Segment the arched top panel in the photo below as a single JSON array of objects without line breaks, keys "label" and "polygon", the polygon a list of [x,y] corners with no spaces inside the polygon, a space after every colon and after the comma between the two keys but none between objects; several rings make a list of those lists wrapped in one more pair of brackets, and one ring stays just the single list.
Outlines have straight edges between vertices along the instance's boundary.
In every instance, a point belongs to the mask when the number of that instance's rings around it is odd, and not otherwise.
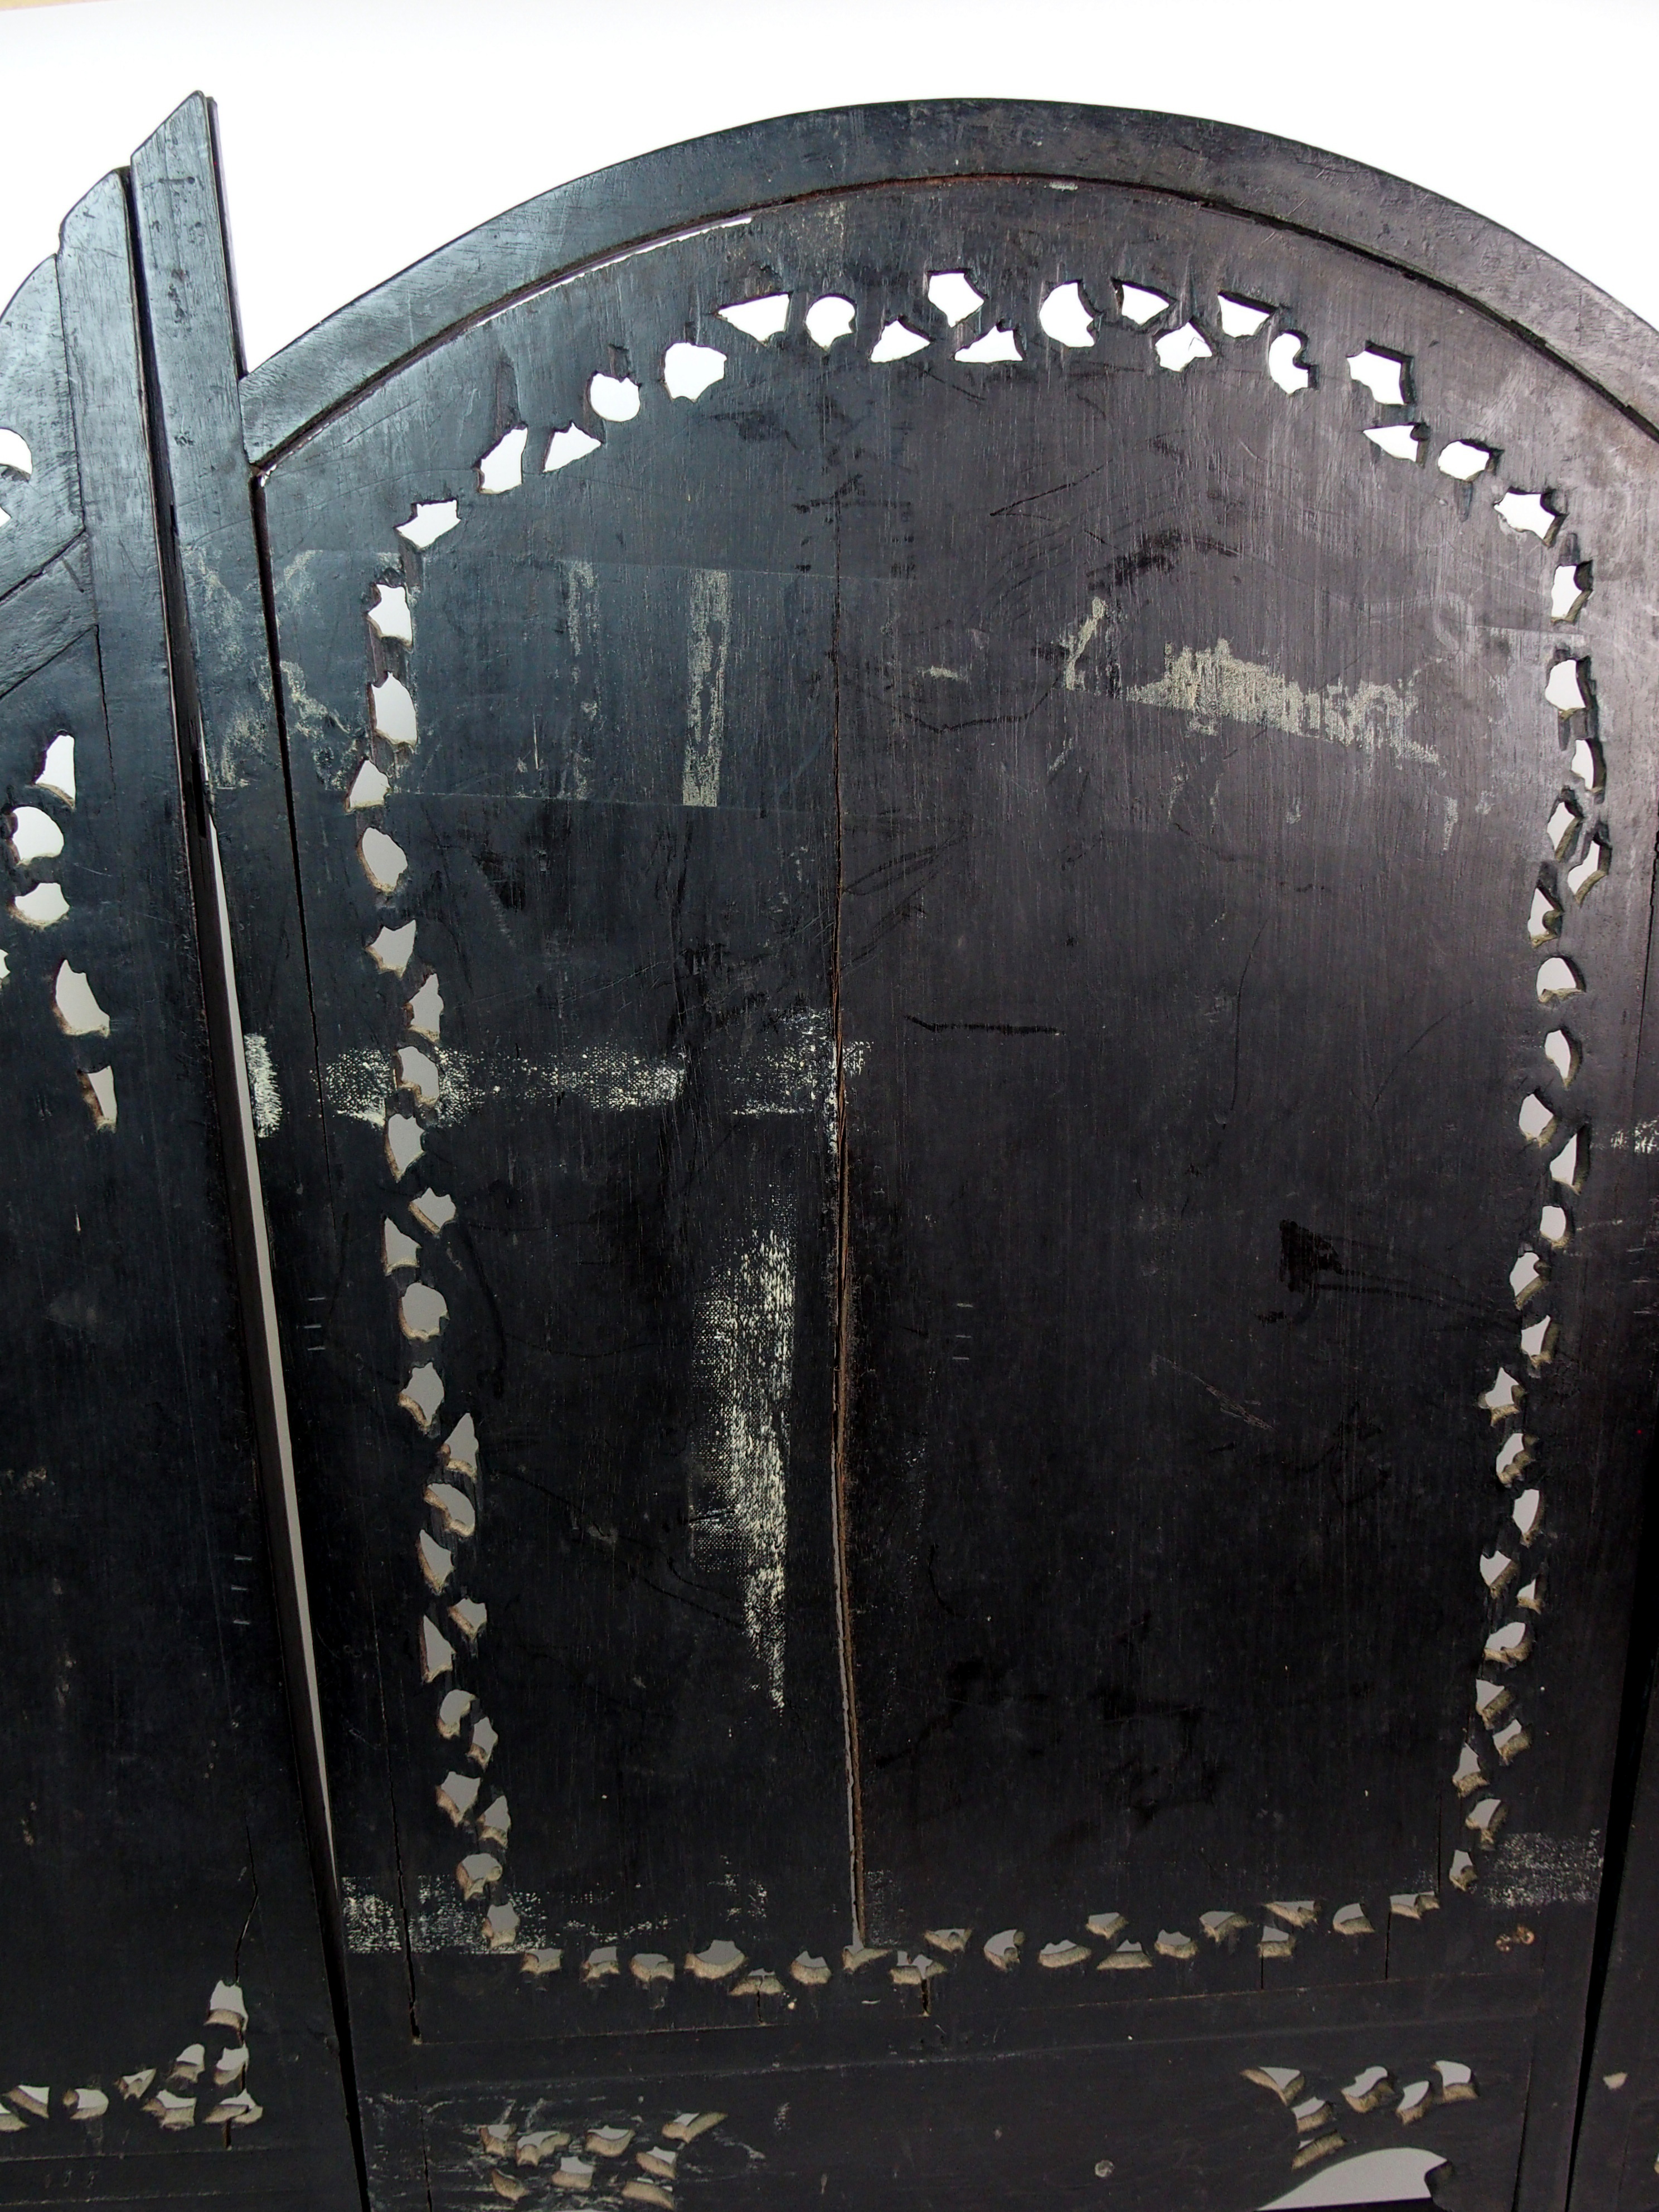
[{"label": "arched top panel", "polygon": [[961,100],[890,103],[781,118],[683,143],[563,184],[490,220],[353,301],[252,371],[240,387],[248,456],[258,465],[389,369],[496,306],[607,254],[741,210],[890,182],[1018,175],[1121,184],[1172,195],[1337,242],[1459,295],[1527,337],[1650,428],[1659,425],[1659,333],[1627,307],[1509,230],[1408,181],[1300,143],[1202,118],[1056,102]]}]

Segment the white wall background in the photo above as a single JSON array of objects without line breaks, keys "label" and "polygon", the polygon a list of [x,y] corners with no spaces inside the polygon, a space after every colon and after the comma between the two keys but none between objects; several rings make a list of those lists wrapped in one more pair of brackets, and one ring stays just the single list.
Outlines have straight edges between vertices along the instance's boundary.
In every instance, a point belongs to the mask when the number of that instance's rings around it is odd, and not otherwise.
[{"label": "white wall background", "polygon": [[1659,324],[1659,192],[1654,176],[1659,0],[1443,0],[1425,14],[1332,0],[88,0],[0,12],[0,301],[52,246],[63,213],[191,89],[217,99],[248,357],[256,362],[341,303],[471,226],[553,184],[661,144],[769,115],[858,101],[942,94],[1048,97],[1202,114],[1308,141],[1411,178],[1519,231]]}]

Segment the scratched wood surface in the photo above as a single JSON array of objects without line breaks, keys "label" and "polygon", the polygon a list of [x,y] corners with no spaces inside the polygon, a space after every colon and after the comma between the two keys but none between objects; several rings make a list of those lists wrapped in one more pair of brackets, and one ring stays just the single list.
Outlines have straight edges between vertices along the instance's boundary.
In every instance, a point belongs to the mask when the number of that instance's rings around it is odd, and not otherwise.
[{"label": "scratched wood surface", "polygon": [[109,177],[67,217],[60,253],[28,278],[1,321],[0,736],[8,863],[0,948],[6,1082],[0,1085],[0,1262],[8,1291],[0,1486],[0,1626],[7,1680],[0,1880],[7,1904],[0,2026],[0,2201],[7,2204],[349,2203],[357,2191],[298,1793],[245,1374],[174,732],[125,191]]},{"label": "scratched wood surface", "polygon": [[[237,793],[230,896],[275,1245],[340,1869],[353,2050],[377,2204],[661,2191],[684,2202],[1261,2203],[1297,2188],[1492,2207],[1565,2200],[1620,1714],[1652,1358],[1644,1288],[1656,1109],[1638,1052],[1652,896],[1655,672],[1644,603],[1653,461],[1638,337],[1582,314],[1582,377],[1476,304],[1526,277],[1559,349],[1565,301],[1515,244],[1443,208],[1379,261],[1369,179],[1282,149],[1283,193],[1365,252],[1091,174],[1089,118],[1056,111],[1041,174],[825,191],[744,133],[686,152],[715,225],[630,254],[668,156],[534,204],[325,326],[242,386],[281,686],[263,694],[253,540],[219,406],[234,349],[224,309],[210,438],[165,389],[187,614],[216,795]],[[913,116],[907,170],[1005,169],[1004,109]],[[1103,117],[1098,163],[1154,173],[1181,128]],[[881,118],[809,125],[867,173]],[[564,273],[547,245],[566,216],[595,265]],[[1273,148],[1250,142],[1254,195],[1273,213]]]}]

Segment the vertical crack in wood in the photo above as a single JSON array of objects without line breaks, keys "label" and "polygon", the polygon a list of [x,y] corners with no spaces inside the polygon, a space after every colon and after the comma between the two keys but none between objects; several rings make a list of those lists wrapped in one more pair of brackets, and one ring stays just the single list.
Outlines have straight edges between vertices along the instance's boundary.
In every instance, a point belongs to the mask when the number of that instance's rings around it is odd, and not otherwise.
[{"label": "vertical crack in wood", "polygon": [[841,538],[838,501],[832,510],[835,532],[835,581],[830,649],[832,732],[831,760],[834,851],[834,899],[830,937],[830,981],[834,1093],[836,1226],[835,1304],[835,1373],[832,1433],[833,1532],[838,1655],[840,1665],[848,1805],[850,1884],[854,1942],[864,1943],[866,1917],[862,1796],[855,1690],[848,1535],[848,1418],[850,1373],[851,1301],[848,1124],[842,995],[842,918],[844,874],[840,657],[842,611]]}]

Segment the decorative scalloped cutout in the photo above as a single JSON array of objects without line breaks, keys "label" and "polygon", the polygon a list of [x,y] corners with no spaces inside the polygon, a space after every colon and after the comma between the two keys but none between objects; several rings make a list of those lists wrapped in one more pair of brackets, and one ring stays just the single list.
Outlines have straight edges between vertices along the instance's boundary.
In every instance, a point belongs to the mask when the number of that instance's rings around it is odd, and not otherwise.
[{"label": "decorative scalloped cutout", "polygon": [[1180,374],[1196,362],[1212,357],[1213,349],[1194,324],[1188,320],[1175,330],[1161,336],[1154,342],[1154,352],[1161,368],[1172,373]]},{"label": "decorative scalloped cutout", "polygon": [[1511,1485],[1532,1462],[1531,1438],[1518,1431],[1505,1438],[1496,1456],[1495,1471],[1498,1478],[1506,1487]]},{"label": "decorative scalloped cutout", "polygon": [[1582,735],[1576,740],[1569,763],[1570,770],[1589,796],[1599,798],[1603,793],[1605,783],[1605,763],[1599,743],[1589,735]]},{"label": "decorative scalloped cutout", "polygon": [[1531,534],[1547,545],[1552,539],[1563,518],[1563,512],[1552,505],[1550,493],[1526,492],[1511,487],[1495,504],[1495,511],[1506,527],[1518,534]]},{"label": "decorative scalloped cutout", "polygon": [[1548,818],[1546,827],[1552,849],[1558,860],[1565,860],[1583,823],[1583,815],[1571,792],[1565,792],[1558,800]]},{"label": "decorative scalloped cutout", "polygon": [[347,795],[346,805],[348,811],[372,811],[382,805],[391,787],[389,778],[370,760],[365,759],[361,762]]},{"label": "decorative scalloped cutout", "polygon": [[449,499],[433,502],[416,502],[408,520],[397,526],[397,533],[418,550],[426,551],[442,537],[459,526],[459,517],[457,501]]},{"label": "decorative scalloped cutout", "polygon": [[382,973],[402,976],[413,953],[416,926],[416,921],[411,920],[398,927],[385,926],[365,949],[374,963]]},{"label": "decorative scalloped cutout", "polygon": [[603,420],[620,424],[635,419],[641,411],[641,398],[640,385],[630,376],[617,376],[598,371],[590,378],[587,388],[588,404]]},{"label": "decorative scalloped cutout", "polygon": [[1477,1399],[1478,1407],[1487,1413],[1494,1423],[1511,1418],[1518,1413],[1524,1395],[1523,1385],[1507,1369],[1500,1366],[1492,1383]]},{"label": "decorative scalloped cutout", "polygon": [[64,852],[64,834],[56,821],[42,810],[25,804],[12,811],[9,848],[15,865],[29,867],[37,860],[55,859]]},{"label": "decorative scalloped cutout", "polygon": [[1270,378],[1281,392],[1292,395],[1307,391],[1313,383],[1313,369],[1300,358],[1307,341],[1304,333],[1285,331],[1275,337],[1268,347],[1267,363]]},{"label": "decorative scalloped cutout", "polygon": [[1545,685],[1545,697],[1563,716],[1586,711],[1590,702],[1584,690],[1581,661],[1575,658],[1563,658],[1552,664]]},{"label": "decorative scalloped cutout", "polygon": [[67,732],[54,736],[46,747],[40,770],[34,780],[34,786],[73,808],[76,801],[76,788],[74,736]]},{"label": "decorative scalloped cutout", "polygon": [[1527,925],[1528,941],[1535,950],[1559,933],[1563,909],[1541,882],[1534,890]]},{"label": "decorative scalloped cutout", "polygon": [[1577,1044],[1567,1030],[1559,1028],[1549,1032],[1544,1039],[1543,1048],[1546,1058],[1555,1070],[1565,1086],[1570,1087],[1578,1071],[1581,1057]]},{"label": "decorative scalloped cutout", "polygon": [[969,281],[963,271],[957,270],[930,274],[926,291],[929,303],[944,316],[947,323],[952,329],[975,313],[985,302],[985,298]]},{"label": "decorative scalloped cutout", "polygon": [[394,892],[408,866],[407,856],[395,841],[377,828],[370,825],[362,831],[357,851],[365,874],[376,891],[386,896]]},{"label": "decorative scalloped cutout", "polygon": [[0,467],[26,480],[32,478],[33,463],[30,447],[21,434],[10,428],[0,428]]},{"label": "decorative scalloped cutout", "polygon": [[423,1431],[429,1432],[434,1423],[445,1394],[441,1377],[429,1363],[422,1363],[412,1370],[400,1393],[398,1402]]},{"label": "decorative scalloped cutout", "polygon": [[720,317],[748,337],[763,344],[782,333],[787,326],[790,301],[787,293],[768,295],[748,301],[728,304],[716,310]]},{"label": "decorative scalloped cutout", "polygon": [[671,398],[695,402],[725,375],[727,356],[717,349],[683,341],[669,345],[663,357],[663,381]]},{"label": "decorative scalloped cutout", "polygon": [[440,1234],[455,1217],[457,1209],[454,1200],[448,1194],[439,1194],[428,1188],[410,1200],[410,1211],[419,1224],[434,1235]]},{"label": "decorative scalloped cutout", "polygon": [[1593,588],[1593,567],[1588,562],[1559,564],[1553,573],[1551,592],[1551,621],[1556,623],[1571,623],[1576,622]]},{"label": "decorative scalloped cutout", "polygon": [[52,927],[70,912],[70,906],[58,882],[49,881],[37,884],[29,891],[15,896],[11,902],[13,912],[28,926],[37,928]]},{"label": "decorative scalloped cutout", "polygon": [[601,448],[601,441],[579,425],[573,423],[555,430],[551,434],[543,464],[543,473],[555,472],[570,465]]},{"label": "decorative scalloped cutout", "polygon": [[1364,435],[1388,457],[1414,463],[1419,460],[1426,450],[1428,434],[1426,426],[1419,423],[1398,423],[1365,428]]},{"label": "decorative scalloped cutout", "polygon": [[1368,344],[1346,360],[1352,380],[1367,389],[1379,405],[1409,406],[1409,358]]},{"label": "decorative scalloped cutout", "polygon": [[1610,865],[1610,853],[1606,842],[1598,830],[1577,863],[1569,869],[1566,878],[1568,890],[1576,901],[1581,903],[1595,884],[1606,878]]},{"label": "decorative scalloped cutout", "polygon": [[1138,327],[1144,327],[1168,310],[1172,303],[1166,296],[1153,289],[1118,279],[1116,289],[1120,313],[1124,319]]},{"label": "decorative scalloped cutout", "polygon": [[114,1132],[118,1122],[118,1109],[112,1067],[107,1066],[100,1069],[79,1072],[78,1079],[83,1097],[93,1116],[95,1128],[100,1132]]},{"label": "decorative scalloped cutout", "polygon": [[1437,465],[1440,471],[1461,483],[1471,482],[1493,467],[1498,455],[1494,449],[1472,441],[1455,440],[1447,444],[1439,455]]},{"label": "decorative scalloped cutout", "polygon": [[902,360],[927,349],[930,342],[926,337],[912,329],[901,319],[895,319],[884,325],[869,356],[872,363],[885,364]]},{"label": "decorative scalloped cutout", "polygon": [[1085,299],[1079,283],[1071,280],[1053,288],[1043,298],[1039,309],[1039,325],[1045,335],[1060,345],[1073,349],[1088,349],[1094,345],[1093,313]]},{"label": "decorative scalloped cutout", "polygon": [[1558,1117],[1547,1103],[1534,1093],[1529,1093],[1522,1101],[1519,1112],[1518,1123],[1522,1134],[1528,1142],[1540,1146],[1548,1144],[1559,1125]]},{"label": "decorative scalloped cutout", "polygon": [[377,594],[375,604],[367,610],[367,621],[377,637],[385,641],[397,641],[409,647],[413,642],[411,611],[406,587],[378,584],[375,587]]},{"label": "decorative scalloped cutout", "polygon": [[399,1322],[404,1336],[410,1341],[428,1341],[440,1334],[448,1318],[448,1306],[441,1293],[428,1283],[418,1282],[410,1285],[399,1299]]},{"label": "decorative scalloped cutout", "polygon": [[1516,1308],[1522,1308],[1531,1297],[1538,1293],[1548,1279],[1548,1271],[1536,1253],[1529,1249],[1520,1254],[1510,1270],[1508,1279]]},{"label": "decorative scalloped cutout", "polygon": [[970,343],[957,349],[952,356],[957,362],[972,365],[988,365],[1000,362],[1020,361],[1023,357],[1013,329],[998,326]]},{"label": "decorative scalloped cutout", "polygon": [[435,1044],[439,1040],[444,1005],[437,973],[429,974],[406,1005],[404,1013],[406,1027]]},{"label": "decorative scalloped cutout", "polygon": [[1582,978],[1571,963],[1558,953],[1545,960],[1538,969],[1535,988],[1540,1004],[1548,1005],[1559,1003],[1582,993],[1584,988]]},{"label": "decorative scalloped cutout", "polygon": [[837,342],[853,333],[857,314],[853,302],[842,295],[831,294],[819,296],[810,305],[804,320],[810,339],[826,354]]},{"label": "decorative scalloped cutout", "polygon": [[65,960],[58,969],[53,987],[53,1009],[58,1025],[66,1036],[77,1036],[94,1035],[107,1037],[110,1032],[110,1015],[100,1006],[84,973],[76,970]]},{"label": "decorative scalloped cutout", "polygon": [[1218,295],[1217,302],[1222,335],[1229,338],[1241,339],[1253,337],[1264,327],[1272,312],[1270,307],[1237,296],[1223,293]]},{"label": "decorative scalloped cutout", "polygon": [[520,425],[509,428],[477,464],[477,489],[483,495],[498,495],[520,488],[522,482],[524,453],[529,434],[526,426]]},{"label": "decorative scalloped cutout", "polygon": [[368,686],[375,733],[398,749],[411,749],[418,742],[414,703],[409,690],[398,678],[389,673],[380,681]]}]

